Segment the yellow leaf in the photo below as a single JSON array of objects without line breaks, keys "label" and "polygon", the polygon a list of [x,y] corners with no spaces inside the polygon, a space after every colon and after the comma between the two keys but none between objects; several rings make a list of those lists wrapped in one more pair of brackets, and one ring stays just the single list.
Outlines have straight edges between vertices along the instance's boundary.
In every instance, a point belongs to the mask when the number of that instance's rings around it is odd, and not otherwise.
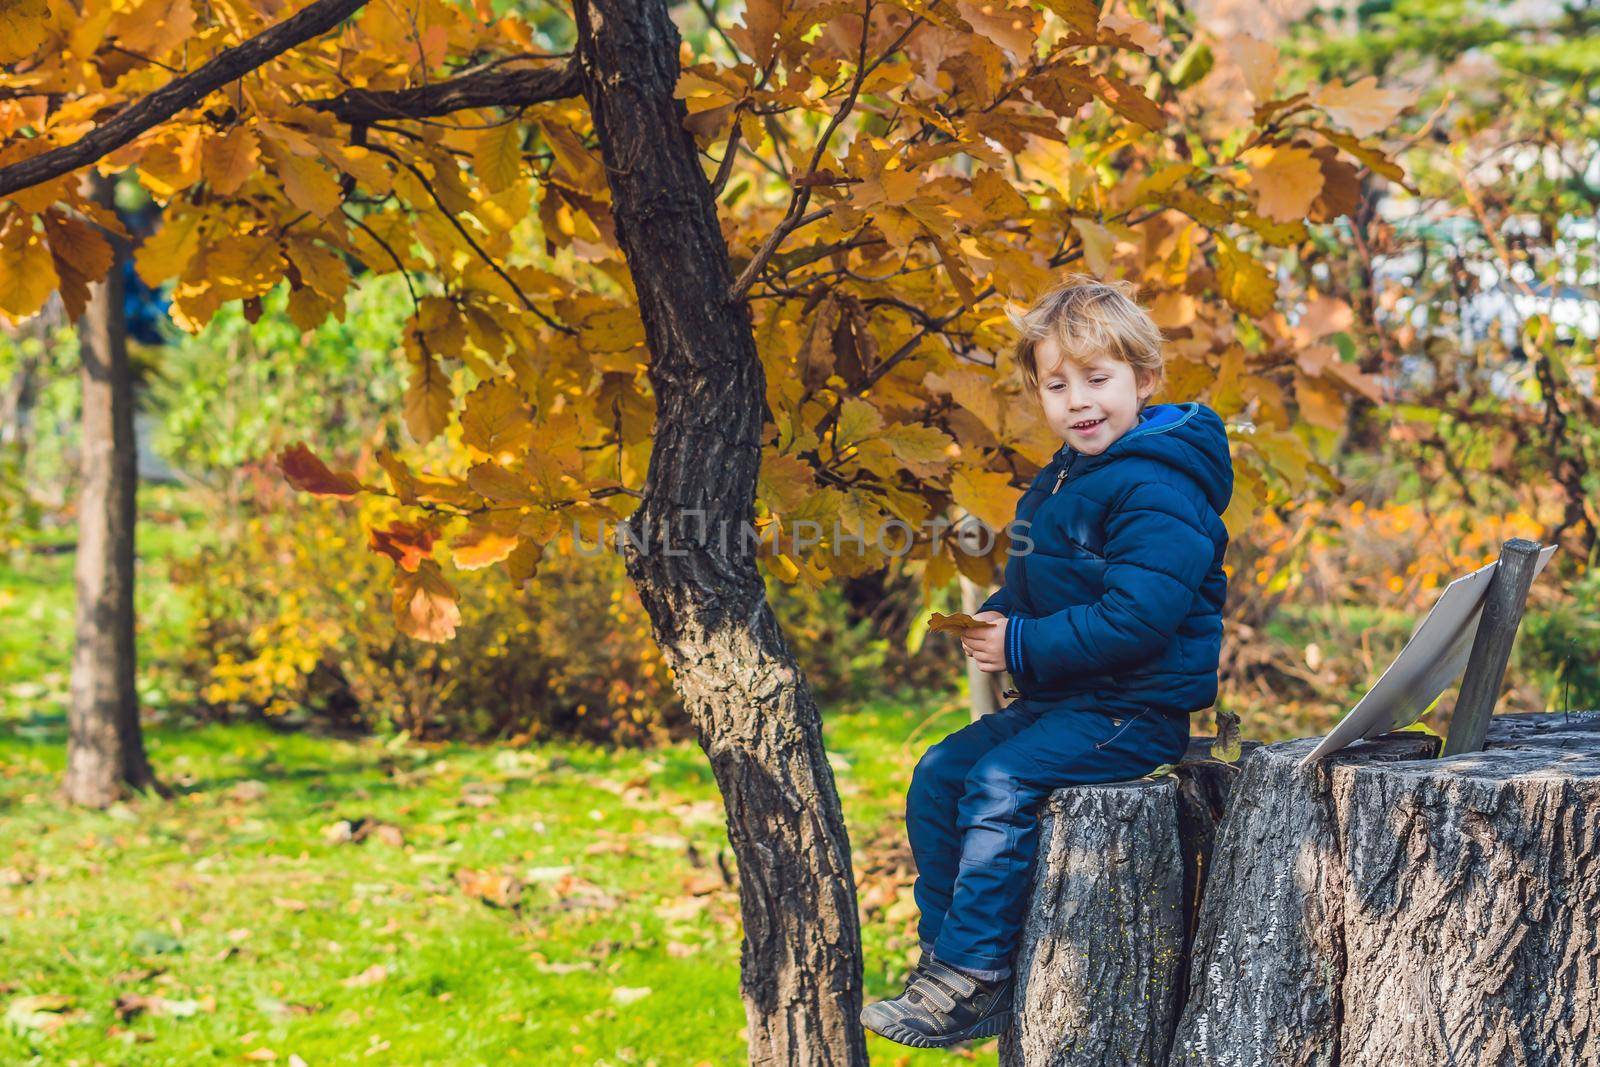
[{"label": "yellow leaf", "polygon": [[462,440],[466,445],[491,455],[517,451],[527,446],[532,436],[532,415],[524,403],[520,390],[508,380],[498,379],[484,382],[471,391],[465,399],[461,416]]},{"label": "yellow leaf", "polygon": [[798,508],[817,488],[810,466],[788,454],[768,454],[763,457],[758,479],[758,496],[774,513],[787,514]]},{"label": "yellow leaf", "polygon": [[58,277],[49,251],[40,235],[34,232],[31,216],[14,216],[11,224],[0,238],[0,309],[13,323],[32,316],[41,308],[58,283]]},{"label": "yellow leaf", "polygon": [[967,366],[958,366],[942,373],[929,372],[922,381],[929,390],[950,395],[956,402],[976,416],[988,430],[998,438],[1001,432],[1000,401],[996,391],[996,377],[993,372]]},{"label": "yellow leaf", "polygon": [[729,28],[728,35],[741,50],[752,58],[758,68],[764,69],[772,59],[784,11],[784,0],[747,0],[741,22]]},{"label": "yellow leaf", "polygon": [[960,468],[951,477],[951,494],[956,504],[995,530],[1003,529],[1015,516],[1016,503],[1020,493],[1011,485],[1009,475],[980,469]]},{"label": "yellow leaf", "polygon": [[304,333],[312,331],[322,324],[336,308],[336,304],[309,286],[301,286],[290,290],[286,304],[286,313],[293,324]]},{"label": "yellow leaf", "polygon": [[213,191],[225,196],[232,196],[255,171],[259,157],[259,138],[251,127],[235,124],[224,136],[207,138],[202,146],[202,170]]},{"label": "yellow leaf", "polygon": [[1415,90],[1379,88],[1376,77],[1370,75],[1347,88],[1336,80],[1319,90],[1312,100],[1336,122],[1345,127],[1358,138],[1374,135],[1389,128],[1400,112],[1414,103],[1417,95]]},{"label": "yellow leaf", "polygon": [[1261,262],[1219,236],[1217,242],[1217,279],[1220,292],[1229,303],[1243,313],[1256,317],[1264,316],[1273,308],[1276,298],[1276,283]]},{"label": "yellow leaf", "polygon": [[491,193],[498,193],[512,186],[519,178],[521,171],[522,128],[515,120],[482,131],[473,149],[474,171]]},{"label": "yellow leaf", "polygon": [[1265,217],[1281,222],[1290,222],[1303,219],[1322,190],[1324,183],[1323,172],[1317,160],[1308,149],[1299,146],[1263,145],[1249,151],[1243,158],[1250,168],[1249,181],[1254,191],[1259,212]]},{"label": "yellow leaf", "polygon": [[452,395],[449,382],[435,358],[429,354],[423,353],[412,359],[412,370],[403,401],[404,420],[411,435],[420,443],[427,443],[444,431],[452,405]]},{"label": "yellow leaf", "polygon": [[1344,430],[1347,407],[1339,391],[1320,379],[1310,378],[1296,371],[1295,378],[1295,395],[1301,417],[1311,424],[1329,429]]},{"label": "yellow leaf", "polygon": [[528,504],[537,502],[527,479],[496,463],[486,462],[476,464],[469,469],[467,481],[472,489],[486,498],[497,503]]},{"label": "yellow leaf", "polygon": [[834,435],[835,451],[841,451],[875,433],[883,424],[882,415],[870,402],[850,396],[843,401]]},{"label": "yellow leaf", "polygon": [[343,300],[349,285],[350,275],[344,259],[336,252],[303,235],[295,234],[285,242],[285,251],[305,283],[328,299],[335,302]]},{"label": "yellow leaf", "polygon": [[198,251],[201,243],[201,215],[193,212],[174,213],[169,210],[164,216],[161,226],[154,234],[142,242],[134,254],[134,262],[140,276],[149,286],[156,286],[183,272]]},{"label": "yellow leaf", "polygon": [[503,562],[508,575],[513,582],[519,584],[526,582],[534,576],[544,551],[543,545],[525,536],[519,539],[516,547]]},{"label": "yellow leaf", "polygon": [[11,62],[27,58],[45,42],[51,15],[48,0],[0,0],[0,61]]},{"label": "yellow leaf", "polygon": [[453,637],[461,619],[455,590],[443,576],[437,563],[430,559],[423,559],[415,571],[407,571],[397,567],[394,573],[393,610],[400,631],[420,640],[437,643]]},{"label": "yellow leaf", "polygon": [[1080,236],[1085,261],[1094,275],[1101,278],[1106,278],[1111,270],[1113,256],[1117,241],[1115,235],[1103,225],[1093,220],[1082,218],[1074,218],[1071,223]]},{"label": "yellow leaf", "polygon": [[950,447],[954,442],[946,433],[935,427],[923,425],[893,425],[876,436],[888,445],[894,455],[910,472],[920,478],[932,477],[948,468],[950,461]]},{"label": "yellow leaf", "polygon": [[196,16],[189,0],[153,0],[128,11],[118,21],[114,31],[119,46],[146,56],[158,57],[174,49],[193,36]]},{"label": "yellow leaf", "polygon": [[1059,16],[1071,28],[1085,34],[1095,34],[1100,17],[1099,4],[1096,0],[1043,0],[1045,6]]},{"label": "yellow leaf", "polygon": [[343,197],[338,182],[317,160],[305,158],[284,152],[279,159],[277,171],[283,183],[285,194],[296,207],[320,218],[326,218],[338,210]]}]

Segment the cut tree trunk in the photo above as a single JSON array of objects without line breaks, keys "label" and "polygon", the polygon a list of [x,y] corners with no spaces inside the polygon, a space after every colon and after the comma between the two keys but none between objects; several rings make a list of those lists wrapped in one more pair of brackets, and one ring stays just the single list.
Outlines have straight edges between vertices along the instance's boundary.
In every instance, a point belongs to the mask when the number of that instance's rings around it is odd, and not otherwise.
[{"label": "cut tree trunk", "polygon": [[1196,738],[1175,773],[1161,778],[1057,790],[1041,810],[1040,843],[1029,910],[1016,961],[1018,978],[1016,1022],[1000,1042],[1001,1061],[1009,1067],[1146,1067],[1163,1062],[1177,1019],[1198,900],[1210,862],[1215,835],[1240,767],[1211,759],[1212,738]]},{"label": "cut tree trunk", "polygon": [[577,59],[610,184],[617,237],[627,258],[651,355],[649,372],[658,411],[643,501],[622,529],[622,554],[724,798],[730,838],[738,863],[744,934],[741,965],[751,1064],[866,1064],[860,1014],[862,961],[849,842],[831,769],[824,755],[819,711],[768,604],[750,540],[765,409],[765,381],[745,305],[726,299],[733,280],[711,190],[674,91],[679,72],[679,38],[663,0],[579,0]]},{"label": "cut tree trunk", "polygon": [[1316,739],[1274,744],[1253,755],[1233,793],[1200,912],[1191,984],[1169,1063],[1213,1067],[1443,1063],[1558,1065],[1600,1062],[1600,966],[1593,941],[1600,917],[1600,730],[1593,716],[1502,716],[1493,721],[1486,751],[1431,761],[1434,740],[1424,735],[1387,735],[1302,770],[1297,765]]},{"label": "cut tree trunk", "polygon": [[[117,254],[106,280],[93,285],[79,329],[82,391],[81,486],[75,576],[77,605],[75,645],[71,675],[68,756],[63,792],[70,803],[105,808],[132,789],[159,788],[143,747],[135,682],[136,658],[134,600],[137,469],[133,421],[133,384],[127,356],[121,261],[127,252],[122,241],[112,240]],[[91,194],[101,205],[110,206],[113,179],[94,174],[90,178]]]},{"label": "cut tree trunk", "polygon": [[1178,981],[1184,938],[1184,866],[1178,831],[1178,783],[1173,776],[1055,791],[1041,810],[1038,861],[1028,915],[1014,964],[1017,977],[1014,1023],[1000,1039],[1000,1062],[1008,1067],[1133,1067],[1161,1062],[1176,1018]]}]

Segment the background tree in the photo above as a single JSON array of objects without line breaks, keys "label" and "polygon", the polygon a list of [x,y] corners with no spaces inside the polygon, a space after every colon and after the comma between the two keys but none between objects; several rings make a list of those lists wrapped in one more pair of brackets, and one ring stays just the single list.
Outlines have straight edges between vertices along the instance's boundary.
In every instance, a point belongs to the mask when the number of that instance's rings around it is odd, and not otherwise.
[{"label": "background tree", "polygon": [[1250,38],[1225,42],[1257,105],[1248,128],[1213,126],[1201,82],[1213,63],[1212,45],[1177,8],[1102,11],[1088,0],[1005,6],[961,2],[751,3],[735,26],[704,10],[715,36],[703,55],[687,54],[664,2],[579,2],[542,29],[522,16],[428,0],[377,5],[319,0],[288,19],[244,1],[196,9],[184,0],[54,10],[36,0],[6,6],[13,77],[0,113],[0,193],[12,197],[0,226],[0,309],[19,318],[91,275],[88,258],[50,228],[111,222],[73,188],[76,167],[129,168],[166,206],[163,226],[135,255],[146,281],[173,279],[174,320],[196,330],[229,301],[256,315],[269,288],[289,282],[288,317],[304,330],[340,312],[356,271],[402,274],[414,308],[400,341],[409,372],[404,421],[418,444],[458,433],[467,461],[432,471],[385,451],[381,486],[327,466],[301,445],[283,453],[284,473],[300,488],[327,495],[390,494],[415,514],[372,531],[372,547],[395,560],[394,615],[407,634],[448,639],[460,617],[447,567],[532,579],[545,552],[621,522],[623,555],[724,795],[741,877],[745,989],[752,1062],[861,1062],[860,959],[849,850],[813,699],[765,600],[757,559],[786,580],[814,583],[881,570],[900,538],[874,536],[891,519],[905,530],[930,590],[960,574],[990,582],[1005,544],[976,556],[960,550],[950,515],[1005,525],[1018,489],[1056,447],[1010,372],[1003,305],[1028,300],[1067,267],[1136,278],[1173,343],[1167,397],[1204,397],[1237,427],[1238,494],[1226,520],[1236,530],[1262,502],[1337,479],[1308,449],[1296,414],[1314,404],[1322,417],[1373,385],[1351,362],[1299,357],[1325,335],[1317,316],[1283,314],[1277,276],[1317,224],[1355,209],[1362,167],[1393,167],[1370,141],[1407,101],[1368,82],[1279,92],[1275,50]]}]

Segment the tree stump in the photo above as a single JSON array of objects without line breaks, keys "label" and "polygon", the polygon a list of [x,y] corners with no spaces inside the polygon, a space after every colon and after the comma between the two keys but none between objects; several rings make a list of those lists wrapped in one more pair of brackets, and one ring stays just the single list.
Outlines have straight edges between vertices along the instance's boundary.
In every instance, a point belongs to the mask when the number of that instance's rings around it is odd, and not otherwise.
[{"label": "tree stump", "polygon": [[1028,916],[1014,965],[1017,975],[1014,1023],[1000,1040],[1000,1062],[1009,1067],[1074,1067],[1092,1065],[1127,1067],[1161,1063],[1176,1015],[1179,967],[1184,943],[1184,869],[1178,833],[1178,783],[1174,776],[1097,786],[1079,786],[1055,791],[1042,808],[1037,866]]},{"label": "tree stump", "polygon": [[1353,747],[1302,771],[1296,765],[1315,740],[1273,744],[1253,754],[1233,792],[1200,911],[1191,981],[1169,1064],[1214,1067],[1322,1067],[1427,1063],[1557,1065],[1600,1062],[1600,960],[1593,935],[1600,920],[1600,714],[1496,717],[1483,752],[1431,760],[1432,737],[1394,733]]}]

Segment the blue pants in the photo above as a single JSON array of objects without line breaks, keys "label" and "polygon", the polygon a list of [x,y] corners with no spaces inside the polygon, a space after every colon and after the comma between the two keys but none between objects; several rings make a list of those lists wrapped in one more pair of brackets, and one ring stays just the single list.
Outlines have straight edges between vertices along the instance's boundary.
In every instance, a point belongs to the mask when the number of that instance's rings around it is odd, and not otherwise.
[{"label": "blue pants", "polygon": [[1188,746],[1189,719],[1152,710],[1117,718],[1096,711],[1036,705],[1021,699],[956,731],[928,749],[915,768],[907,799],[908,840],[919,871],[913,894],[920,911],[919,936],[937,959],[987,978],[1003,977],[1008,972],[1031,889],[1040,805],[1053,790],[1062,786],[1138,779],[1164,763],[1178,763]]}]

